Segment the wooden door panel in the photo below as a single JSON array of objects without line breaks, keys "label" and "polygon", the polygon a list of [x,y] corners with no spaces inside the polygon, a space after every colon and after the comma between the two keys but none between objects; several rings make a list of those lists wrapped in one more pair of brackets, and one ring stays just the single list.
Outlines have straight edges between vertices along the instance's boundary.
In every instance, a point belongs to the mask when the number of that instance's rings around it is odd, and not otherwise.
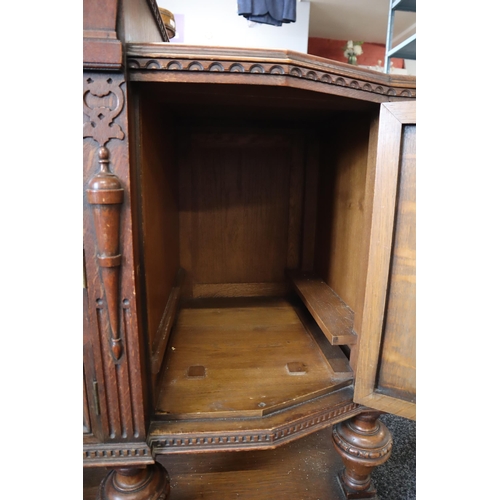
[{"label": "wooden door panel", "polygon": [[355,402],[377,409],[409,418],[416,419],[416,213],[416,103],[388,103],[381,106],[373,207],[363,321],[360,334],[359,356],[354,397]]},{"label": "wooden door panel", "polygon": [[416,233],[415,228],[416,216],[415,183],[416,179],[415,160],[415,125],[404,125],[403,130],[403,137],[400,174],[396,210],[392,258],[390,267],[385,322],[381,345],[381,357],[384,361],[380,365],[377,380],[377,390],[386,394],[403,398],[414,402],[416,393],[415,362],[416,287],[416,251]]}]

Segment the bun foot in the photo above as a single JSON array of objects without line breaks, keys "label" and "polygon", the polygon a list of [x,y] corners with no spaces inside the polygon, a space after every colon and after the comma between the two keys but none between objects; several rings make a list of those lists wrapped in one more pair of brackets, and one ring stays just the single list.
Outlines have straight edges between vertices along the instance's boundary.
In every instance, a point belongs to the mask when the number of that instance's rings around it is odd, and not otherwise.
[{"label": "bun foot", "polygon": [[156,463],[142,468],[136,467],[126,467],[113,469],[103,480],[101,484],[97,495],[96,500],[166,500],[170,492],[170,480],[167,472],[164,467]]},{"label": "bun foot", "polygon": [[387,461],[392,451],[392,437],[386,426],[377,419],[381,413],[373,411],[360,414],[334,426],[332,436],[335,448],[341,457],[345,467],[340,476],[340,483],[348,500],[376,498],[376,491],[372,484],[370,475],[373,469]]}]

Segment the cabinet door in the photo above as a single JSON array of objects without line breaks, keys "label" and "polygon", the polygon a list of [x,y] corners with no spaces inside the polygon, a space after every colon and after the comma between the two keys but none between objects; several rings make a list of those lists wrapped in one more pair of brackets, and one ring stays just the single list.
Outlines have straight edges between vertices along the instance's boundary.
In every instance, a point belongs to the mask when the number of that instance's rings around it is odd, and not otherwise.
[{"label": "cabinet door", "polygon": [[355,387],[354,401],[372,408],[413,419],[416,417],[416,253],[416,102],[395,102],[381,105],[369,252],[368,267]]}]

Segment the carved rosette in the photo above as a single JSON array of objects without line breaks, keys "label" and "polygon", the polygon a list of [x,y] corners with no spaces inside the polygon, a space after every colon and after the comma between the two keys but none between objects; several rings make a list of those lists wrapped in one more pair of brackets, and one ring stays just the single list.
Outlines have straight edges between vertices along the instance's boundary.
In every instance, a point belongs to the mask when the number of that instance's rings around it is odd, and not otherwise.
[{"label": "carved rosette", "polygon": [[392,449],[392,437],[386,426],[378,420],[380,412],[371,411],[362,413],[352,418],[334,426],[332,435],[334,446],[344,462],[345,468],[341,477],[341,484],[348,499],[376,497],[376,492],[371,483],[370,475],[372,470],[389,459]]},{"label": "carved rosette", "polygon": [[101,279],[105,294],[105,300],[109,317],[111,350],[114,360],[118,363],[123,353],[123,345],[120,333],[120,317],[119,286],[121,259],[120,248],[120,213],[124,198],[124,190],[118,177],[110,171],[110,152],[104,145],[112,138],[121,140],[125,137],[122,128],[113,121],[123,109],[124,95],[120,85],[122,81],[115,77],[106,78],[98,76],[84,78],[83,108],[88,120],[83,123],[83,137],[91,137],[101,146],[98,151],[99,171],[90,181],[87,191],[87,201],[92,206],[97,245],[97,261],[99,266]]},{"label": "carved rosette", "polygon": [[166,500],[170,492],[170,479],[168,474],[164,467],[157,463],[143,468],[118,468],[110,472],[102,482],[96,500]]}]

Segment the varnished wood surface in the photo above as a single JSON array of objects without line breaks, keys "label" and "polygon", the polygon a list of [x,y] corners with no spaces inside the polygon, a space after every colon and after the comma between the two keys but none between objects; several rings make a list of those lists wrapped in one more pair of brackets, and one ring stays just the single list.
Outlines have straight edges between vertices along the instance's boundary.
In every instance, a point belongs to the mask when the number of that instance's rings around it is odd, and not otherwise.
[{"label": "varnished wood surface", "polygon": [[[378,113],[371,116],[370,122],[366,170],[366,174],[364,183],[363,212],[362,216],[363,222],[357,226],[357,235],[359,248],[357,254],[359,261],[357,275],[360,281],[354,295],[356,304],[355,308],[356,312],[354,319],[354,331],[358,333],[361,332],[364,310],[365,286],[367,274],[369,248],[370,246],[371,226],[373,211],[373,200],[375,179],[377,152],[377,146],[379,138],[379,119]],[[355,372],[356,369],[359,351],[359,340],[356,345],[352,347],[349,358],[351,366]]]},{"label": "varnished wood surface", "polygon": [[172,332],[168,352],[167,366],[157,406],[156,413],[169,418],[190,418],[260,416],[333,391],[338,384],[346,379],[345,373],[340,377],[334,372],[314,340],[302,324],[293,307],[287,300],[278,298],[258,299],[223,299],[207,301],[193,301],[193,307],[189,307],[189,302],[180,310],[176,324]]},{"label": "varnished wood surface", "polygon": [[168,42],[168,35],[165,27],[161,19],[156,0],[83,0],[83,68],[90,70],[116,70],[123,69],[123,42]]},{"label": "varnished wood surface", "polygon": [[[130,166],[128,108],[125,98],[127,90],[122,73],[84,73],[83,105],[86,136],[83,141],[83,195],[84,243],[88,298],[89,341],[95,365],[95,377],[100,414],[96,416],[102,431],[102,440],[112,442],[129,438],[138,439],[144,438],[146,430],[145,413],[145,400],[141,377],[144,366],[141,360],[141,348],[138,321],[138,304],[136,300],[135,259],[132,236],[136,228],[132,215],[130,189]],[[87,200],[87,191],[90,181],[100,169],[98,149],[104,144],[109,152],[109,171],[118,178],[124,190],[124,196],[120,211],[119,248],[121,258],[119,288],[116,299],[119,304],[119,334],[123,344],[123,352],[119,362],[114,359],[111,350],[111,327],[107,307],[107,298],[102,281],[98,255],[96,228],[92,215],[92,209]],[[91,126],[92,116],[100,114],[104,119],[97,118],[96,128]],[[89,395],[93,388],[88,388]]]},{"label": "varnished wood surface", "polygon": [[[289,261],[297,262],[300,244],[301,194],[303,165],[295,152],[294,135],[268,130],[236,130],[236,122],[234,128],[218,131],[207,128],[196,131],[188,131],[183,140],[179,169],[179,209],[181,265],[187,272],[187,285],[204,285],[246,283],[284,283],[284,271]],[[185,294],[194,293],[186,286]],[[199,293],[205,296],[209,287]]]},{"label": "varnished wood surface", "polygon": [[137,141],[140,182],[140,188],[138,193],[141,222],[142,273],[141,277],[144,282],[145,305],[147,309],[147,328],[150,348],[154,345],[156,335],[162,335],[158,330],[170,295],[174,286],[176,274],[180,264],[179,247],[179,222],[177,192],[177,173],[173,152],[174,148],[173,127],[157,107],[146,100],[135,103],[136,120],[139,128]]},{"label": "varnished wood surface", "polygon": [[[362,297],[355,262],[362,260],[363,252],[356,253],[356,241],[366,228],[366,221],[359,225],[362,195],[354,200],[360,210],[350,213],[343,197],[360,194],[368,139],[366,120],[374,105],[391,101],[415,101],[415,78],[394,77],[298,53],[276,50],[172,47],[165,43],[124,45],[135,39],[156,39],[163,28],[154,1],[85,0],[84,8],[84,68],[91,70],[84,78],[84,188],[97,171],[97,147],[108,147],[111,172],[117,176],[124,190],[119,223],[115,219],[120,254],[104,255],[108,264],[121,258],[120,270],[114,278],[119,287],[104,288],[104,272],[96,262],[103,257],[96,242],[107,230],[107,224],[97,224],[91,220],[89,203],[84,204],[84,241],[88,288],[89,347],[94,361],[84,368],[92,434],[85,439],[104,440],[106,449],[87,450],[89,455],[105,454],[111,464],[122,452],[124,461],[150,462],[149,444],[171,454],[173,446],[160,434],[157,443],[145,443],[149,416],[149,396],[156,388],[148,370],[149,346],[173,285],[173,273],[181,263],[175,258],[164,261],[154,242],[171,240],[173,249],[179,247],[195,286],[247,285],[255,295],[256,285],[274,286],[284,282],[283,271],[286,267],[314,266],[318,254],[329,271],[320,275],[350,306]],[[245,102],[247,111],[265,95],[267,101],[254,110],[254,119],[265,108],[264,121],[277,115],[283,126],[291,115],[304,129],[325,130],[323,155],[313,152],[321,188],[325,171],[335,171],[321,193],[333,209],[325,215],[337,220],[325,221],[321,205],[318,218],[313,205],[316,175],[303,175],[302,166],[307,169],[307,143],[292,139],[284,148],[268,129],[257,137],[240,133],[228,136],[211,157],[208,151],[218,142],[209,134],[205,144],[197,142],[188,169],[181,164],[192,150],[171,138],[180,159],[180,176],[192,170],[178,185],[173,177],[156,183],[156,176],[169,176],[175,169],[165,170],[161,154],[166,139],[179,129],[177,122],[167,131],[146,113],[130,111],[137,84],[162,83],[162,94],[169,94],[170,84],[194,85],[203,89],[197,103],[191,103],[190,88],[183,93],[189,107],[178,104],[176,111],[188,125],[202,115],[210,121],[218,105],[225,109],[216,116],[234,118],[244,111],[237,106]],[[271,447],[280,439],[291,439],[359,410],[352,400],[352,384],[346,369],[342,370],[343,389],[309,400],[334,382],[336,357],[329,359],[316,348],[313,355],[323,358],[323,364],[314,359],[312,366],[321,367],[320,384],[300,393],[300,381],[311,373],[307,360],[286,358],[287,348],[274,355],[274,335],[281,327],[267,319],[242,335],[258,339],[255,345],[246,346],[245,360],[252,361],[251,373],[240,377],[238,400],[247,399],[250,386],[262,400],[262,385],[248,382],[263,359],[279,361],[294,385],[287,386],[272,371],[261,380],[292,388],[291,401],[308,400],[285,411],[251,421],[263,430],[260,435]],[[134,160],[138,140],[155,154],[157,165],[148,170],[150,193],[159,188],[148,221],[159,237],[151,239],[149,276],[164,265],[157,279],[160,286],[149,288],[150,297],[157,293],[150,335],[142,330],[148,307],[136,278],[147,271],[139,257],[141,219],[133,206],[142,187],[135,174],[147,167]],[[227,429],[236,422],[218,419],[214,427],[220,424],[216,445],[248,438],[241,426],[230,436]],[[209,379],[211,367],[195,360],[184,371],[192,383]],[[234,331],[227,337],[221,366],[232,362],[236,372],[243,366],[234,352]],[[372,317],[362,318],[372,326],[385,315],[383,306],[365,296],[364,310],[372,310]],[[179,444],[189,447],[200,427],[194,418],[180,431]],[[171,186],[192,205],[172,209],[174,197],[163,201],[164,187]],[[232,90],[241,87],[227,102],[224,90],[217,90],[215,102],[205,92],[208,85]],[[371,247],[383,246],[392,229],[381,221],[388,234],[371,236]],[[143,118],[150,128],[142,139],[131,133]],[[274,497],[279,496],[275,477],[262,487]],[[222,492],[227,484],[243,486],[221,471]],[[387,215],[384,205],[374,205],[378,223]],[[386,388],[394,384],[394,368],[383,376]],[[312,355],[300,342],[292,354]],[[267,106],[280,91],[287,95],[275,106]],[[175,222],[180,214],[183,238],[176,236]],[[274,419],[282,419],[280,428],[262,429]],[[124,347],[118,354],[109,348],[113,339]],[[394,335],[386,341],[388,352],[397,348]],[[128,50],[126,73],[123,69],[122,49]],[[378,344],[366,347],[371,355],[378,356]],[[307,330],[292,322],[301,332],[300,339],[308,338]],[[256,88],[253,99],[245,99],[249,88]],[[272,349],[261,357],[260,343]],[[205,402],[205,407],[219,403],[210,396]],[[399,330],[398,321],[387,320],[390,327]],[[340,132],[334,145],[328,134]],[[195,341],[187,350],[198,355]],[[339,110],[349,110],[350,116],[341,117]],[[397,412],[402,408],[395,404],[387,410]],[[193,216],[191,220],[181,220],[188,211]],[[211,350],[221,348],[212,338]],[[340,151],[335,164],[328,159]],[[202,335],[211,340],[204,324]],[[267,477],[261,466],[260,479]],[[307,221],[317,218],[315,227]],[[309,113],[311,102],[317,109]],[[260,92],[265,86],[273,91]]]},{"label": "varnished wood surface", "polygon": [[184,270],[180,267],[176,274],[176,278],[163,315],[156,335],[152,347],[151,368],[152,374],[157,374],[160,370],[165,354],[170,333],[175,321],[179,305],[180,297],[180,292],[184,276]]},{"label": "varnished wood surface", "polygon": [[127,60],[131,79],[137,81],[192,82],[233,83],[240,84],[288,86],[375,102],[412,99],[416,97],[415,77],[397,77],[359,68],[355,66],[310,55],[286,50],[206,47],[170,44],[146,43],[144,44],[130,44],[127,49]]},{"label": "varnished wood surface", "polygon": [[[412,419],[416,419],[415,388],[415,317],[414,289],[415,285],[415,172],[401,172],[402,167],[415,171],[415,139],[416,103],[389,103],[381,106],[373,202],[373,206],[363,320],[360,335],[358,363],[356,369],[355,401],[366,406]],[[387,359],[388,363],[384,371],[386,387],[378,387],[378,377],[381,367]],[[390,330],[384,353],[384,336],[387,325]],[[385,319],[389,306],[394,307],[389,313]],[[398,227],[397,220],[404,223]],[[391,269],[391,261],[396,266]]]},{"label": "varnished wood surface", "polygon": [[365,408],[352,402],[353,393],[352,378],[347,378],[344,386],[334,392],[261,418],[243,418],[175,420],[161,420],[161,416],[157,416],[150,425],[149,440],[151,448],[158,454],[213,452],[256,449],[272,449],[305,436],[362,412]]},{"label": "varnished wood surface", "polygon": [[84,0],[83,5],[83,65],[84,69],[116,70],[121,68],[123,63],[123,53],[122,45],[117,36],[116,30],[119,1],[115,0]]},{"label": "varnished wood surface", "polygon": [[324,281],[315,274],[311,272],[305,272],[290,270],[288,274],[293,283],[294,287],[306,306],[326,337],[332,345],[356,344],[357,336],[352,332],[354,316],[353,312]]},{"label": "varnished wood surface", "polygon": [[363,234],[364,226],[367,165],[368,157],[368,142],[370,130],[370,115],[358,116],[354,119],[350,116],[343,116],[336,121],[330,134],[332,147],[328,147],[328,142],[324,143],[319,182],[318,207],[318,221],[316,233],[316,251],[315,270],[319,275],[353,311],[355,316],[361,313],[363,305],[359,297],[359,290],[364,284],[366,277],[363,271]]},{"label": "varnished wood surface", "polygon": [[[234,452],[225,452],[210,454],[180,455],[159,456],[158,461],[168,470],[171,481],[171,495],[168,500],[196,500],[200,499],[217,500],[267,500],[271,499],[282,500],[344,500],[336,476],[343,466],[339,455],[334,451],[331,435],[331,427],[273,450]],[[83,476],[84,491],[83,500],[94,500],[99,483],[106,473],[104,469],[85,469]]]},{"label": "varnished wood surface", "polygon": [[381,349],[382,360],[378,376],[378,391],[415,402],[416,394],[416,167],[415,163],[416,139],[416,125],[408,125],[403,128],[401,162],[392,258],[389,283],[385,325]]}]

